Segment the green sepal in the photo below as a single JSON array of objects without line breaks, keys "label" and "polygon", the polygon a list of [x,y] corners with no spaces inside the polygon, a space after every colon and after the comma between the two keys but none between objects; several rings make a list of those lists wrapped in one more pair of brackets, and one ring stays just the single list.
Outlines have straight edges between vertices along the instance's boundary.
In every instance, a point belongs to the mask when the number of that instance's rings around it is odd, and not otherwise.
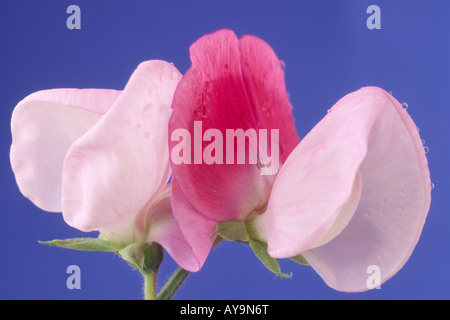
[{"label": "green sepal", "polygon": [[291,260],[298,263],[303,265],[308,266],[310,265],[306,259],[305,259],[303,255],[299,254],[299,255],[292,257],[289,259]]},{"label": "green sepal", "polygon": [[251,248],[260,261],[266,266],[266,268],[273,272],[276,275],[283,278],[290,278],[292,277],[292,273],[288,275],[281,272],[280,266],[279,265],[276,259],[271,257],[268,253],[267,248],[267,244],[263,242],[256,240],[251,240],[250,239],[249,244]]},{"label": "green sepal", "polygon": [[248,242],[250,239],[248,234],[246,225],[244,221],[236,220],[230,220],[228,221],[220,222],[217,224],[215,232],[210,236],[212,237],[217,235],[226,240],[231,241],[235,241]]},{"label": "green sepal", "polygon": [[50,241],[39,241],[39,243],[68,249],[84,251],[92,251],[115,252],[122,250],[124,246],[108,240],[97,238],[74,238],[72,239],[67,239],[61,240],[57,239]]},{"label": "green sepal", "polygon": [[163,249],[159,244],[155,243],[145,243],[142,242],[138,243],[134,243],[129,245],[117,252],[117,253],[134,268],[145,274],[155,273],[158,269],[163,259]]}]

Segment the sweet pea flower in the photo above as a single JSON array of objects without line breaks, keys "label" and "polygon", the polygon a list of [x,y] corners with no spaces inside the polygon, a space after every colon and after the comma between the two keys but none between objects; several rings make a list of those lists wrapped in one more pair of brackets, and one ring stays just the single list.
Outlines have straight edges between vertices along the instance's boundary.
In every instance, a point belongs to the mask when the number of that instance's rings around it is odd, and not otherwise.
[{"label": "sweet pea flower", "polygon": [[358,292],[374,288],[367,282],[373,266],[380,272],[379,286],[399,271],[409,258],[421,234],[430,205],[431,197],[431,180],[424,148],[416,126],[407,112],[395,98],[385,91],[375,87],[367,87],[347,95],[335,104],[324,118],[314,127],[289,156],[279,173],[273,187],[266,214],[266,231],[269,255],[276,258],[287,258],[301,253],[329,286],[339,291]]},{"label": "sweet pea flower", "polygon": [[51,212],[62,212],[65,223],[84,232],[99,231],[102,238],[125,245],[138,242],[156,242],[163,246],[179,265],[192,272],[199,269],[198,263],[174,220],[170,203],[170,186],[169,181],[171,173],[167,144],[168,122],[172,112],[171,105],[175,89],[182,76],[172,64],[157,60],[142,62],[132,75],[123,91],[102,89],[58,89],[39,91],[28,96],[15,107],[11,120],[12,140],[10,159],[17,183],[22,193],[41,209]]},{"label": "sweet pea flower", "polygon": [[[264,213],[272,187],[274,175],[261,175],[259,164],[196,164],[194,152],[190,163],[174,163],[173,152],[180,142],[174,138],[174,131],[182,128],[195,135],[195,121],[201,121],[203,130],[211,129],[220,131],[224,136],[227,129],[279,129],[279,160],[282,164],[299,141],[291,112],[292,108],[287,95],[284,82],[284,73],[274,52],[264,41],[252,36],[244,36],[239,40],[231,30],[220,30],[210,35],[206,35],[193,44],[190,49],[192,65],[183,77],[176,91],[172,106],[174,111],[169,122],[169,139],[172,167],[172,206],[177,220],[183,233],[191,245],[200,262],[204,262],[213,244],[214,237],[211,238],[218,222],[230,220],[244,220],[251,216]],[[192,141],[192,151],[196,147]]]},{"label": "sweet pea flower", "polygon": [[260,175],[259,164],[176,163],[172,162],[172,205],[175,217],[200,262],[204,261],[211,248],[217,225],[227,221],[243,221],[251,237],[267,244],[267,253],[274,258],[291,258],[301,254],[330,287],[340,291],[356,292],[368,290],[368,267],[376,266],[380,272],[380,284],[392,277],[408,260],[420,236],[430,205],[431,184],[425,152],[415,124],[400,103],[382,89],[374,87],[363,88],[342,98],[308,135],[299,144],[285,87],[283,67],[273,51],[264,41],[252,36],[245,36],[238,40],[231,30],[222,30],[203,37],[193,44],[190,49],[192,65],[181,81],[176,91],[172,107],[174,111],[169,124],[169,144],[172,151],[179,145],[179,141],[170,139],[172,133],[180,127],[195,135],[194,121],[202,121],[202,129],[214,128],[224,133],[226,129],[279,129],[280,170],[273,175]]}]

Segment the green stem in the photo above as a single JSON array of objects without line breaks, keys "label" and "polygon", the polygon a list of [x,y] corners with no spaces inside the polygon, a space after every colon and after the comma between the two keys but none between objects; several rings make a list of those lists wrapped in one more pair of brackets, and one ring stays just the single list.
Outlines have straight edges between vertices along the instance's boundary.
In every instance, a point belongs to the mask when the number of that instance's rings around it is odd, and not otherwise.
[{"label": "green stem", "polygon": [[185,270],[181,268],[178,268],[164,286],[161,290],[157,297],[158,300],[170,300],[174,295],[181,285],[186,279],[190,272]]},{"label": "green stem", "polygon": [[143,273],[145,283],[144,288],[145,300],[156,300],[156,272],[152,272],[148,273]]}]

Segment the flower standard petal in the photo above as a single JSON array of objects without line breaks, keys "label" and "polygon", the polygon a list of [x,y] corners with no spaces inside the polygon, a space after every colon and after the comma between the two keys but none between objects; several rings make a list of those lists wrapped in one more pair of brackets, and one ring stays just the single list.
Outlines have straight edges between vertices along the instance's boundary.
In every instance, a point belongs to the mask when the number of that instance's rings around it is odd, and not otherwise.
[{"label": "flower standard petal", "polygon": [[303,252],[318,243],[327,233],[341,214],[343,208],[355,209],[355,205],[349,201],[358,203],[361,183],[357,184],[359,167],[367,152],[367,146],[366,142],[369,137],[371,127],[384,106],[378,103],[379,96],[371,95],[362,100],[353,99],[349,107],[330,112],[327,116],[314,127],[289,156],[279,173],[273,187],[267,210],[268,227],[268,246],[269,252],[273,257],[282,258],[294,256]]},{"label": "flower standard petal", "polygon": [[[288,159],[275,183],[269,205],[269,253],[276,257],[287,257],[302,254],[330,287],[342,291],[367,291],[368,267],[375,265],[381,269],[381,283],[388,279],[400,269],[409,257],[420,235],[430,205],[430,181],[425,152],[413,121],[397,101],[382,89],[369,87],[348,95],[339,101],[322,121],[312,130]],[[319,242],[339,220],[339,214],[350,202],[355,202],[349,206],[355,208],[351,219],[338,235],[324,243]],[[354,188],[357,174],[361,177],[360,197],[352,197]],[[303,185],[295,185],[302,178]]]},{"label": "flower standard petal", "polygon": [[83,231],[101,230],[113,234],[120,240],[126,242],[140,240],[145,236],[145,225],[134,226],[134,221],[144,208],[149,207],[153,199],[166,187],[170,174],[167,145],[167,125],[171,112],[173,93],[181,77],[177,69],[167,62],[159,61],[149,61],[141,64],[133,74],[123,92],[108,113],[88,132],[73,144],[65,159],[63,174],[63,215],[68,224]]},{"label": "flower standard petal", "polygon": [[241,61],[241,65],[244,82],[251,106],[253,108],[257,123],[259,128],[264,128],[270,130],[279,130],[279,154],[280,162],[283,163],[299,142],[299,138],[296,131],[295,124],[292,114],[292,106],[289,101],[285,83],[284,62],[280,61],[271,47],[263,40],[251,35],[245,35],[239,41],[239,46]]},{"label": "flower standard petal", "polygon": [[22,193],[36,205],[46,211],[61,212],[61,177],[64,158],[71,145],[81,136],[92,127],[113,104],[119,95],[121,91],[96,89],[53,89],[36,92],[28,96],[19,103],[14,110],[11,121],[12,139],[10,154],[11,165],[15,175],[17,183]]},{"label": "flower standard petal", "polygon": [[[187,143],[191,150],[187,163],[175,164],[172,158],[172,165],[173,175],[178,182],[179,186],[189,203],[205,217],[217,221],[235,219],[243,219],[247,214],[260,205],[261,198],[265,191],[264,179],[260,174],[257,165],[237,165],[235,157],[231,160],[227,159],[226,140],[227,130],[241,129],[244,131],[256,129],[255,117],[250,107],[242,76],[238,40],[233,32],[225,30],[201,38],[190,47],[192,65],[181,81],[176,91],[173,103],[173,115],[169,124],[169,142],[171,151],[179,143],[172,140],[172,133],[176,130],[188,130],[191,141]],[[219,154],[219,163],[206,164],[203,160],[203,133],[210,129],[217,130],[222,138],[222,144],[218,144],[215,152]],[[236,145],[231,151],[237,150]]]},{"label": "flower standard petal", "polygon": [[[251,162],[251,155],[261,154],[260,145],[255,142],[261,138],[259,130],[275,129],[280,131],[281,161],[285,159],[298,140],[284,83],[284,75],[280,62],[270,47],[261,40],[254,37],[243,37],[240,41],[231,30],[221,30],[212,34],[204,36],[190,47],[192,66],[184,76],[176,91],[173,104],[174,111],[169,124],[169,134],[173,176],[177,183],[177,189],[173,194],[172,201],[175,215],[183,232],[194,247],[199,246],[200,256],[208,252],[212,244],[211,234],[205,234],[201,226],[205,224],[214,232],[214,223],[230,220],[244,220],[252,213],[263,211],[266,205],[274,177],[261,175],[261,162]],[[239,131],[245,139],[246,162],[239,163],[239,141],[230,135],[230,131],[235,133]],[[217,142],[217,137],[221,137],[222,141],[215,150],[216,161],[205,161],[203,152],[209,150],[213,142]],[[174,161],[174,152],[178,153],[183,149],[183,161]],[[237,143],[229,149],[230,137]],[[211,135],[216,138],[210,145],[204,141],[212,141]],[[269,141],[266,146],[269,150],[272,146]],[[190,220],[195,220],[199,223],[191,224]],[[178,212],[177,207],[183,207],[182,211]],[[269,132],[265,138],[271,139]],[[198,235],[204,235],[202,241]],[[186,214],[189,209],[192,214]],[[267,156],[268,150],[264,150]]]},{"label": "flower standard petal", "polygon": [[389,94],[377,88],[365,88],[360,90],[360,94],[372,94],[376,92],[383,95],[386,106],[374,124],[368,142],[368,152],[361,165],[360,169],[363,181],[361,200],[352,220],[339,236],[324,246],[305,252],[304,255],[313,267],[329,285],[337,290],[353,292],[371,289],[368,283],[371,266],[376,266],[381,273],[379,286],[399,271],[410,257],[421,234],[431,202],[431,183],[427,160],[420,136],[413,121],[405,109]]}]

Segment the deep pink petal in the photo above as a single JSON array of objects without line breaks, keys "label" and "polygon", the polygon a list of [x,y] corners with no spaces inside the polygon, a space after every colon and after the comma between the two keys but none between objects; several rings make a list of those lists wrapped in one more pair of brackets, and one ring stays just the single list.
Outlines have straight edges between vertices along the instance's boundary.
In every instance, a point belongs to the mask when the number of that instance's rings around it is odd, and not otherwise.
[{"label": "deep pink petal", "polygon": [[[172,111],[170,107],[175,89],[182,75],[173,65],[163,61],[149,61],[139,65],[131,77],[123,92],[109,112],[88,132],[75,142],[69,151],[64,164],[62,193],[63,197],[63,215],[68,224],[83,231],[97,230],[115,233],[123,241],[139,241],[145,234],[146,225],[133,226],[134,220],[166,186],[170,175],[170,170],[167,143],[167,125]],[[137,234],[133,233],[136,226]]]},{"label": "deep pink petal", "polygon": [[283,163],[291,152],[298,145],[299,140],[292,115],[292,106],[289,101],[285,83],[285,76],[283,68],[284,62],[280,61],[273,50],[267,43],[260,39],[250,35],[245,35],[239,41],[239,48],[241,55],[241,66],[247,94],[255,115],[258,128],[274,129],[279,130],[279,138],[280,142],[279,149],[281,163]]},{"label": "deep pink petal", "polygon": [[430,206],[431,196],[431,182],[427,161],[421,139],[413,121],[398,101],[389,94],[377,88],[365,88],[346,97],[338,104],[342,110],[349,108],[353,97],[381,95],[380,105],[385,106],[374,123],[367,141],[367,153],[360,167],[363,182],[363,186],[360,204],[352,220],[340,235],[324,246],[304,253],[305,257],[326,282],[330,286],[339,291],[368,291],[368,279],[372,272],[371,266],[377,266],[381,272],[381,284],[395,274],[408,260],[420,236]]},{"label": "deep pink petal", "polygon": [[195,210],[186,199],[180,189],[177,183],[177,180],[172,180],[172,190],[171,194],[172,204],[172,208],[177,221],[185,238],[189,243],[193,253],[197,260],[196,266],[193,264],[192,268],[197,270],[192,271],[198,271],[203,265],[212,247],[216,237],[211,237],[215,229],[217,222],[204,217]]},{"label": "deep pink petal", "polygon": [[[177,89],[172,107],[174,111],[169,124],[169,142],[174,180],[178,183],[178,190],[173,193],[172,203],[175,216],[183,232],[190,241],[195,251],[201,251],[200,256],[207,253],[212,243],[209,237],[214,229],[214,222],[229,220],[242,220],[252,213],[263,211],[267,203],[274,176],[264,174],[278,172],[278,162],[271,158],[269,170],[261,163],[268,159],[261,156],[270,154],[272,134],[271,129],[280,130],[279,141],[281,148],[280,162],[284,161],[287,155],[294,147],[298,141],[284,82],[284,74],[280,62],[271,48],[265,42],[253,37],[246,37],[239,40],[231,30],[221,30],[212,34],[204,36],[190,47],[192,66],[184,76]],[[244,163],[238,164],[236,143],[233,149],[226,149],[231,137],[228,132],[238,130],[255,138],[247,140]],[[268,142],[263,151],[259,147],[262,135],[260,129],[264,129]],[[214,144],[216,145],[213,159],[206,157]],[[210,136],[208,141],[202,141],[203,135]],[[185,208],[178,212],[177,207]],[[184,159],[179,156],[183,153]]]},{"label": "deep pink petal", "polygon": [[113,104],[121,92],[114,90],[84,89],[54,89],[41,91],[31,94],[19,103],[14,110],[11,121],[12,143],[10,154],[11,165],[21,192],[40,208],[44,210],[57,212],[61,211],[61,177],[64,158],[72,143],[92,127]]},{"label": "deep pink petal", "polygon": [[[262,199],[267,192],[264,179],[260,174],[258,165],[239,165],[225,164],[226,151],[225,146],[226,129],[241,129],[245,130],[256,127],[254,114],[250,106],[242,77],[238,40],[232,31],[221,31],[203,37],[191,46],[190,50],[191,54],[192,66],[184,76],[177,89],[172,107],[174,111],[169,126],[170,149],[172,150],[179,142],[172,139],[172,133],[176,130],[184,129],[188,131],[192,139],[190,144],[191,150],[190,164],[174,164],[174,156],[171,157],[173,174],[188,202],[205,217],[218,221],[233,219],[242,219],[261,204]],[[202,133],[209,129],[215,129],[220,131],[223,138],[222,148],[218,151],[220,158],[224,160],[224,164],[206,164],[201,158],[196,162],[195,154],[202,156],[202,150],[197,153],[195,139],[199,139],[201,147]],[[202,129],[200,136],[195,134],[194,121],[200,121]]]},{"label": "deep pink petal", "polygon": [[[167,193],[167,196],[155,203],[149,210],[147,216],[148,220],[147,222],[150,227],[148,233],[148,237],[146,240],[150,242],[156,242],[163,246],[164,248],[179,266],[188,271],[195,272],[200,269],[200,264],[198,259],[182,233],[172,213],[172,210],[170,198],[170,193]],[[203,258],[202,265],[204,260]]]},{"label": "deep pink petal", "polygon": [[[250,130],[257,138],[260,134],[259,129],[270,129],[275,128],[281,130],[280,143],[283,149],[283,156],[293,148],[293,141],[297,139],[291,113],[291,109],[284,86],[283,72],[279,61],[268,45],[254,37],[244,37],[240,42],[231,30],[222,30],[203,37],[190,47],[192,66],[185,75],[176,92],[173,105],[174,112],[169,125],[170,150],[177,150],[181,140],[175,139],[173,135],[177,130],[184,129],[188,131],[192,140],[187,142],[192,151],[187,163],[175,163],[172,155],[172,169],[182,191],[189,203],[205,217],[218,221],[237,219],[244,219],[250,212],[261,210],[266,204],[273,178],[261,175],[260,164],[251,164],[248,155],[250,149],[247,145],[245,164],[236,165],[237,159],[233,158],[233,164],[227,160],[233,157],[226,151],[227,130],[241,129],[246,132]],[[223,137],[222,146],[218,151],[222,163],[206,163],[202,153],[209,146],[209,142],[202,142],[202,134],[210,129],[215,130]],[[200,136],[196,134],[196,121],[201,123]],[[267,135],[270,141],[270,130]],[[235,155],[237,151],[236,145],[234,149]]]}]

